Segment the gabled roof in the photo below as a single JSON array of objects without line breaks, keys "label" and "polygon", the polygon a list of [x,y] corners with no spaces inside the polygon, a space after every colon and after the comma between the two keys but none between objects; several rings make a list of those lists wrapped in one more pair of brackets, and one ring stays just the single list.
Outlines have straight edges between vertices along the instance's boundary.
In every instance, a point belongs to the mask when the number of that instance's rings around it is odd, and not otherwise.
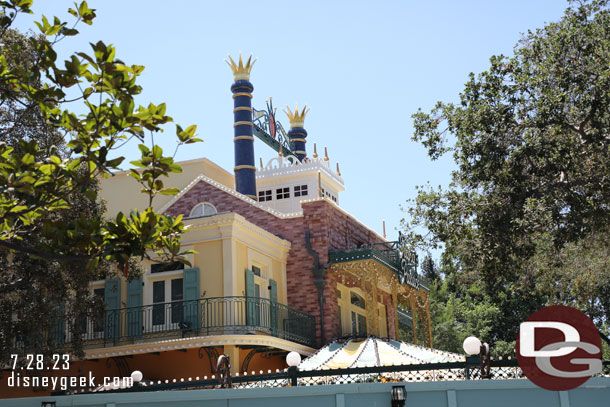
[{"label": "gabled roof", "polygon": [[162,213],[166,211],[177,202],[193,188],[198,182],[204,182],[221,190],[257,208],[265,211],[279,218],[292,218],[302,216],[302,212],[285,214],[272,209],[266,205],[253,200],[247,196],[238,192],[231,188],[229,188],[202,174],[200,174],[194,179],[184,188],[169,201],[160,208],[158,212]]}]

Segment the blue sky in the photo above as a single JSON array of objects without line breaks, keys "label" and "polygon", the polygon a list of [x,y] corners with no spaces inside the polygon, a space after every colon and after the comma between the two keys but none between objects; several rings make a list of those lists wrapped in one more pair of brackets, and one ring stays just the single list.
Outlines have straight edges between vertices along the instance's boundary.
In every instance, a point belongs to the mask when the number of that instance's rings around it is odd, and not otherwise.
[{"label": "blue sky", "polygon": [[[306,2],[226,1],[91,0],[87,3],[98,13],[93,26],[79,25],[82,34],[59,43],[60,57],[68,52],[89,50],[88,43],[100,40],[117,46],[117,56],[126,63],[146,66],[140,82],[144,90],[138,102],[142,104],[166,102],[169,115],[182,125],[196,124],[203,142],[178,151],[177,160],[184,160],[206,156],[231,172],[233,164],[231,73],[224,61],[228,52],[235,58],[241,52],[258,58],[251,75],[254,90],[253,107],[263,109],[265,99],[272,95],[276,107],[308,104],[311,109],[304,126],[309,133],[307,147],[310,154],[316,141],[319,153],[327,145],[333,167],[339,161],[347,189],[340,197],[340,206],[380,234],[385,218],[389,240],[395,239],[402,214],[398,206],[416,195],[415,186],[429,182],[433,185],[448,185],[453,164],[450,157],[433,162],[429,160],[424,149],[412,140],[412,115],[419,107],[428,111],[437,101],[456,102],[470,71],[477,73],[487,69],[490,55],[509,55],[522,33],[559,19],[568,2],[553,0],[469,1],[310,1]],[[35,0],[34,9],[38,20],[41,13],[72,21],[66,11],[74,1],[54,0]],[[172,126],[156,141],[168,151],[174,151],[175,137]],[[255,141],[255,154],[266,162],[276,154],[260,141]],[[20,17],[17,26],[22,29],[35,28],[30,17]],[[135,144],[125,150],[128,161],[136,158]],[[282,112],[278,117],[288,129],[288,120]]]}]

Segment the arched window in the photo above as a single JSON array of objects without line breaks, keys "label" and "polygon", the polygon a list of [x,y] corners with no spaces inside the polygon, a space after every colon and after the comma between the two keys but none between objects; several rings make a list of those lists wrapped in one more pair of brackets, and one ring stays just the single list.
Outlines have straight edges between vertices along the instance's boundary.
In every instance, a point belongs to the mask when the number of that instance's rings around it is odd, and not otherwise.
[{"label": "arched window", "polygon": [[363,309],[366,309],[366,303],[363,297],[358,294],[357,293],[352,291],[350,294],[351,295],[350,300],[351,300],[351,304]]},{"label": "arched window", "polygon": [[191,211],[190,212],[189,217],[194,217],[209,216],[213,215],[217,213],[217,211],[214,205],[213,205],[209,203],[205,202],[203,203],[199,203],[193,207]]}]

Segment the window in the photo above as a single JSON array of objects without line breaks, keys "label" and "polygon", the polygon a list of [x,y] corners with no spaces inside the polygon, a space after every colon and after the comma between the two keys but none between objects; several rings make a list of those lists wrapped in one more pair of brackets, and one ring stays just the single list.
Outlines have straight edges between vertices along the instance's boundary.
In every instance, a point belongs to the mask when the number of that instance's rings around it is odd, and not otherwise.
[{"label": "window", "polygon": [[[364,298],[365,294],[364,291],[358,288],[349,288],[337,282],[337,297],[339,331],[341,335],[367,336],[367,307],[372,306]],[[379,334],[376,332],[369,332],[372,334]]]},{"label": "window", "polygon": [[[266,301],[262,301],[263,298],[269,298],[270,291],[268,288],[270,284],[269,280],[261,277],[253,272],[249,275],[253,275],[253,281],[248,282],[248,275],[250,271],[246,271],[246,276],[246,314],[247,324],[256,327],[264,326],[268,327],[270,323],[270,309]],[[258,272],[262,272],[260,268]]]},{"label": "window", "polygon": [[276,199],[285,199],[290,198],[290,188],[288,187],[284,187],[286,188],[280,188],[276,189]]},{"label": "window", "polygon": [[[152,326],[165,325],[166,323],[177,324],[183,320],[183,278],[177,278],[175,279],[157,281],[153,282],[153,299],[152,322]],[[170,299],[167,304],[165,299]]]},{"label": "window", "polygon": [[[92,318],[91,317],[85,318],[82,322],[82,333],[87,334],[89,330],[93,330],[93,335],[89,335],[88,339],[96,338],[100,337],[103,333],[104,329],[103,316],[96,316]],[[97,288],[93,290],[93,295],[102,301],[104,300],[105,292],[105,288]],[[91,312],[91,310],[88,311]]]},{"label": "window", "polygon": [[271,201],[272,199],[272,190],[267,190],[263,191],[259,191],[258,194],[258,198],[259,202]]},{"label": "window", "polygon": [[308,194],[308,186],[306,185],[301,185],[299,186],[295,186],[294,189],[294,196],[296,197],[303,196],[307,196]]},{"label": "window", "polygon": [[252,264],[251,268],[253,272],[255,275],[260,277],[261,275],[261,268],[257,266],[253,265]]},{"label": "window", "polygon": [[215,206],[209,203],[205,202],[206,203],[199,203],[193,207],[189,215],[189,217],[195,217],[208,216],[215,215],[217,212]]},{"label": "window", "polygon": [[358,336],[366,336],[367,332],[366,321],[366,316],[365,312],[366,307],[366,303],[363,297],[352,290],[350,293],[351,311],[352,334]]},{"label": "window", "polygon": [[350,298],[351,304],[363,309],[367,308],[366,307],[366,304],[364,298],[356,293],[355,292],[351,292]]},{"label": "window", "polygon": [[[103,321],[99,318],[94,321],[93,327],[93,331],[97,333],[102,333],[104,328]],[[102,300],[103,302],[105,295],[105,288],[98,288],[93,290],[93,292],[94,296]]]},{"label": "window", "polygon": [[176,261],[177,262],[163,263],[156,263],[151,265],[151,273],[157,273],[161,272],[179,270],[183,270],[185,267],[184,263],[183,263]]},{"label": "window", "polygon": [[352,334],[356,336],[366,336],[367,331],[366,324],[366,317],[359,313],[352,311],[351,316],[352,314]]},{"label": "window", "polygon": [[[254,304],[254,321],[253,321],[255,326],[259,326],[261,321],[261,301],[257,300],[256,300]],[[254,297],[257,299],[261,298],[261,284],[256,282],[259,280],[255,278],[254,293]]]}]

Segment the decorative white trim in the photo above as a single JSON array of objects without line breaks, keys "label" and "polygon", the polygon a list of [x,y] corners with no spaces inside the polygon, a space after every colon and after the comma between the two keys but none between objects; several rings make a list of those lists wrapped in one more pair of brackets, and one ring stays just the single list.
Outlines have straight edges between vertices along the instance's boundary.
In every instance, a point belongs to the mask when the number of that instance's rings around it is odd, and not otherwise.
[{"label": "decorative white trim", "polygon": [[[285,214],[274,210],[270,208],[266,205],[253,200],[242,194],[221,184],[202,174],[200,174],[190,183],[159,210],[159,213],[163,213],[196,185],[198,182],[203,181],[251,205],[267,212],[281,219],[297,218],[303,216],[303,211]],[[350,217],[372,233],[381,241],[387,241],[376,232],[361,222],[354,216],[340,207],[340,206],[331,200],[321,197],[322,198],[317,198],[302,200],[301,204],[320,201],[326,201],[344,214]],[[196,225],[190,226],[195,227]]]},{"label": "decorative white trim", "polygon": [[[184,220],[187,227],[187,233],[190,232],[214,226],[227,225],[234,223],[238,224],[246,230],[255,234],[265,240],[269,241],[286,249],[291,248],[291,242],[281,238],[266,230],[250,222],[241,215],[235,212],[227,212],[207,217],[187,219]],[[183,244],[191,244],[201,241],[199,240],[185,240]],[[201,221],[197,223],[189,223],[197,220]]]},{"label": "decorative white trim", "polygon": [[298,173],[323,171],[322,172],[342,187],[344,186],[343,178],[329,169],[329,162],[319,158],[313,159],[310,158],[308,161],[303,163],[293,156],[288,156],[284,157],[277,157],[270,159],[264,169],[257,169],[256,174],[256,179],[264,179]]},{"label": "decorative white trim", "polygon": [[302,216],[302,211],[293,213],[284,214],[274,210],[265,205],[253,200],[245,195],[225,186],[202,174],[200,174],[168,202],[159,209],[159,213],[163,213],[168,209],[197,184],[198,182],[203,181],[257,208],[267,212],[277,217],[282,219],[299,217]]}]

